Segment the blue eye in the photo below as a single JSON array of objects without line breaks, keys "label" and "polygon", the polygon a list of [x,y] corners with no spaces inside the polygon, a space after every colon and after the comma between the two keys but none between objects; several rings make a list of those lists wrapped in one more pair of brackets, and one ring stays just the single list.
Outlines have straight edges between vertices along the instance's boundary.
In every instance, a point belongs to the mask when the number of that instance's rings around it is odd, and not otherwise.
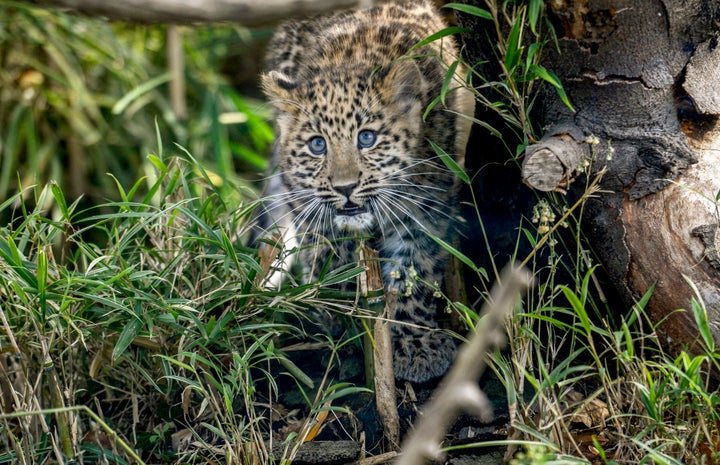
[{"label": "blue eye", "polygon": [[372,147],[375,143],[377,139],[377,133],[372,130],[363,130],[358,133],[358,144],[359,148],[367,148]]},{"label": "blue eye", "polygon": [[324,155],[327,151],[327,144],[324,138],[320,136],[315,136],[308,141],[307,145],[312,154],[317,155]]}]

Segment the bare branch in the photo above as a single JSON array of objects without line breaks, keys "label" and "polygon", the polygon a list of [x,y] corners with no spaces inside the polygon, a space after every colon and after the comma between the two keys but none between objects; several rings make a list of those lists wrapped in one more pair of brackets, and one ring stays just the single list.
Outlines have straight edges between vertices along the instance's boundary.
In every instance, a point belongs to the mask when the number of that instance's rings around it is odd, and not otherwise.
[{"label": "bare branch", "polygon": [[484,421],[490,421],[492,417],[492,409],[484,393],[479,389],[477,382],[486,365],[486,354],[494,347],[504,345],[505,341],[504,326],[505,318],[511,313],[520,294],[525,292],[531,283],[531,277],[528,272],[521,268],[510,267],[503,272],[500,280],[491,292],[490,303],[484,306],[475,334],[471,338],[460,350],[456,360],[441,384],[434,398],[424,411],[414,430],[405,441],[402,454],[395,465],[418,465],[430,460],[437,460],[440,455],[440,444],[451,423],[461,411],[468,411],[475,414]]},{"label": "bare branch", "polygon": [[358,0],[112,0],[26,0],[26,3],[49,7],[56,7],[90,15],[106,17],[110,19],[146,23],[176,23],[180,24],[195,23],[233,22],[246,26],[257,26],[276,22],[289,17],[308,16],[321,13],[326,13],[333,10],[358,6]]}]

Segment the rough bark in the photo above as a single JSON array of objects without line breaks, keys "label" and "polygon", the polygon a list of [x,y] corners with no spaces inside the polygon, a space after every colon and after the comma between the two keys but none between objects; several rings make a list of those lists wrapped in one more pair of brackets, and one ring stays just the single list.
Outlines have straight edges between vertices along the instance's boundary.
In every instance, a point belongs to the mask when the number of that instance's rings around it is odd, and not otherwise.
[{"label": "rough bark", "polygon": [[[292,462],[294,465],[342,465],[355,462],[360,457],[361,451],[361,444],[355,441],[310,441],[302,444],[298,450]],[[277,457],[282,456],[285,445],[277,443],[273,445],[273,454]]]},{"label": "rough bark", "polygon": [[[712,24],[720,17],[720,4],[710,1],[603,0],[570,2],[557,0],[547,4],[559,38],[559,52],[550,54],[545,65],[559,74],[576,112],[572,112],[549,91],[544,97],[546,126],[573,128],[574,136],[568,141],[567,133],[550,132],[539,144],[528,148],[524,165],[524,182],[545,191],[567,188],[562,182],[570,179],[568,165],[556,156],[547,155],[548,147],[562,146],[566,157],[583,157],[592,152],[593,169],[607,169],[602,188],[612,191],[591,203],[587,211],[586,232],[614,284],[629,304],[655,284],[656,288],[647,309],[654,322],[664,321],[659,331],[668,344],[693,345],[698,335],[691,312],[673,313],[676,309],[690,309],[694,293],[688,279],[696,284],[707,306],[711,322],[720,323],[720,270],[717,253],[719,221],[716,195],[720,189],[720,133],[717,122],[720,111],[720,58],[717,26]],[[716,340],[720,342],[720,327],[711,323]]]},{"label": "rough bark", "polygon": [[[715,341],[720,341],[720,265],[718,258],[720,239],[718,232],[718,214],[715,196],[720,190],[720,166],[718,162],[720,151],[720,126],[716,127],[701,140],[694,141],[698,162],[690,167],[672,184],[660,191],[637,200],[624,199],[620,209],[619,222],[624,229],[624,242],[615,246],[626,248],[628,260],[624,279],[626,291],[635,295],[656,285],[648,310],[653,321],[664,321],[660,329],[667,345],[673,349],[695,343],[700,337],[691,312],[691,298],[696,297],[687,277],[695,284],[707,308]],[[680,313],[675,311],[682,308],[688,311]]]},{"label": "rough bark", "polygon": [[183,24],[192,23],[231,22],[247,26],[257,26],[275,22],[295,16],[308,16],[328,12],[335,9],[355,7],[359,4],[358,0],[185,0],[26,0],[26,3],[66,9],[80,13],[106,17],[110,19],[146,23],[172,23]]}]

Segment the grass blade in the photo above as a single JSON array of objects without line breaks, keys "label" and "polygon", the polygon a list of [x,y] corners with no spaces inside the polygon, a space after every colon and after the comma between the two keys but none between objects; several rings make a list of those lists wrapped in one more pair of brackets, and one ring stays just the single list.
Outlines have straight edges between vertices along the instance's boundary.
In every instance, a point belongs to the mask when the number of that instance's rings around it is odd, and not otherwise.
[{"label": "grass blade", "polygon": [[465,171],[459,166],[455,160],[451,157],[439,146],[432,141],[428,140],[436,154],[451,171],[466,184],[470,184],[471,180]]}]

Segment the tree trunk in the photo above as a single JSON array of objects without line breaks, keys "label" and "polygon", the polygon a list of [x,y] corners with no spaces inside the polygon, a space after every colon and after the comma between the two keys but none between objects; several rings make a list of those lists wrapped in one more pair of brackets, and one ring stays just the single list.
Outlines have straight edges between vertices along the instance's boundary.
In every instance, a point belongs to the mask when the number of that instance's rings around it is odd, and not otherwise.
[{"label": "tree trunk", "polygon": [[547,3],[548,13],[557,33],[559,47],[548,46],[544,66],[558,73],[575,111],[562,104],[553,88],[542,95],[542,120],[547,130],[543,139],[527,148],[523,162],[523,182],[541,191],[568,190],[577,195],[584,186],[571,184],[583,160],[591,161],[593,171],[606,170],[601,186],[609,192],[589,202],[584,230],[615,287],[619,290],[626,304],[631,304],[656,284],[648,309],[651,319],[658,323],[661,336],[671,347],[691,345],[699,340],[691,308],[695,285],[706,305],[714,338],[720,344],[720,240],[718,198],[720,191],[720,51],[718,47],[720,4],[712,0],[576,0],[555,0]]}]

